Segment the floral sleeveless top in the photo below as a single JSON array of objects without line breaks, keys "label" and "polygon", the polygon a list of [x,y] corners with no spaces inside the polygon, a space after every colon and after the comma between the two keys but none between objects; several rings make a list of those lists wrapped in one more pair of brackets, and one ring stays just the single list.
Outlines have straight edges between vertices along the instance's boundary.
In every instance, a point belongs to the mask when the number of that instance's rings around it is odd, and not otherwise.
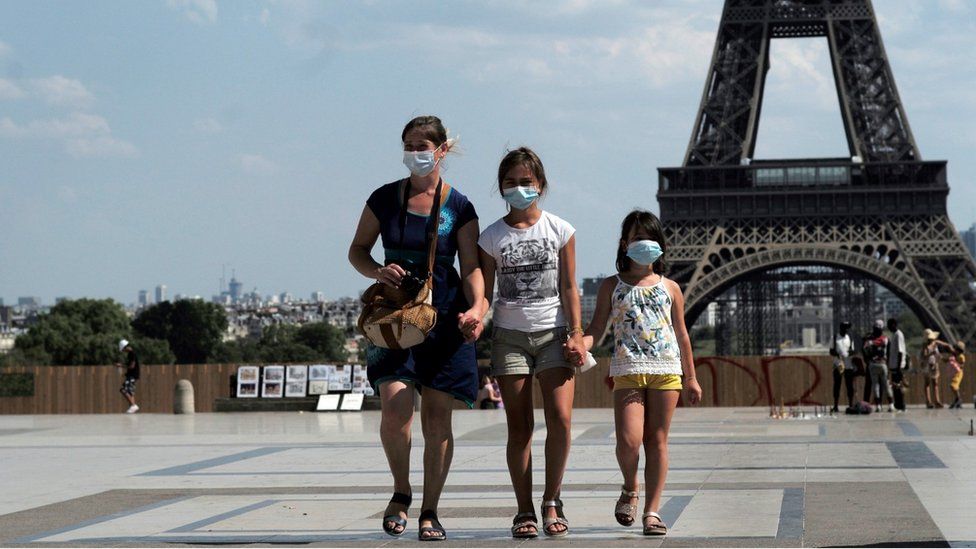
[{"label": "floral sleeveless top", "polygon": [[618,281],[612,293],[610,320],[613,332],[614,348],[610,368],[610,376],[620,376],[634,374],[682,374],[680,353],[671,319],[672,298],[665,285],[663,277],[658,283],[651,286],[635,286],[625,283],[617,276]]}]

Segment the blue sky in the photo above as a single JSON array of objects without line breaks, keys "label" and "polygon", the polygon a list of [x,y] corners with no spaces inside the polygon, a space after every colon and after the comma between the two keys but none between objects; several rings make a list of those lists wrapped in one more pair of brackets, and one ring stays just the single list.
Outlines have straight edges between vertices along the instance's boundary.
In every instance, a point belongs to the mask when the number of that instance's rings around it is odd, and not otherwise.
[{"label": "blue sky", "polygon": [[[374,187],[404,176],[398,136],[404,123],[417,114],[436,113],[460,139],[461,153],[450,158],[444,177],[471,198],[486,226],[505,212],[492,178],[507,148],[530,145],[543,157],[552,190],[543,205],[577,226],[579,276],[611,272],[619,222],[633,206],[656,210],[656,168],[681,163],[700,97],[723,1],[719,0],[558,0],[550,2],[345,2],[184,0],[65,2],[34,1],[0,2],[0,294],[9,304],[19,296],[111,297],[128,304],[140,290],[166,283],[171,294],[215,294],[222,265],[235,269],[247,290],[305,296],[318,289],[331,298],[355,294],[369,284],[346,263],[346,251],[365,200]],[[976,7],[964,0],[874,0],[886,46],[922,158],[949,160],[950,216],[960,231],[976,221],[976,63]],[[758,141],[757,158],[847,156],[825,40],[775,41]]]}]

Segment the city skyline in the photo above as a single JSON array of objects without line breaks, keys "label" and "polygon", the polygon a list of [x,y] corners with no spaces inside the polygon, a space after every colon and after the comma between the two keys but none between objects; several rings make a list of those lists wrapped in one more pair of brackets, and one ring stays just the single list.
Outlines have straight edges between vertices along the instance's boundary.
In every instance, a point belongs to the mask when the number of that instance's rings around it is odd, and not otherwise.
[{"label": "city skyline", "polygon": [[[542,204],[577,227],[579,278],[611,272],[620,218],[635,205],[656,212],[656,168],[680,164],[702,87],[721,10],[722,0],[593,3],[568,0],[541,7],[519,3],[439,5],[308,4],[299,2],[160,2],[91,4],[4,3],[0,8],[0,213],[0,297],[39,296],[46,304],[58,297],[109,297],[126,304],[163,282],[169,294],[213,296],[223,263],[234,265],[250,289],[303,296],[321,290],[329,299],[356,295],[370,283],[347,264],[346,251],[365,198],[379,185],[404,176],[398,141],[401,125],[416,114],[437,113],[460,139],[461,154],[448,159],[445,177],[475,203],[483,228],[505,212],[493,182],[497,162],[506,149],[526,144],[540,152],[553,190]],[[888,0],[875,5],[897,84],[924,158],[949,160],[950,217],[961,232],[976,222],[976,157],[970,154],[976,75],[963,70],[976,43],[971,2]],[[756,158],[847,155],[825,42],[811,39],[774,43]]]}]

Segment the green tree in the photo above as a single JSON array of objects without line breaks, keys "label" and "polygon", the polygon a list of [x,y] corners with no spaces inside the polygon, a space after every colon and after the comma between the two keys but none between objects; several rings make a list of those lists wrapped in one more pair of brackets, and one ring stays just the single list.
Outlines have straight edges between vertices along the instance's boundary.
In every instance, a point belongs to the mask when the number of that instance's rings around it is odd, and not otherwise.
[{"label": "green tree", "polygon": [[330,361],[345,361],[348,354],[345,349],[345,336],[344,331],[324,322],[304,324],[294,333],[294,341],[313,349],[317,354],[319,359]]},{"label": "green tree", "polygon": [[212,363],[229,364],[237,364],[251,362],[258,362],[262,361],[259,343],[246,338],[238,340],[222,342],[217,345],[213,351],[208,361]]},{"label": "green tree", "polygon": [[136,337],[131,344],[142,364],[149,365],[173,364],[175,361],[175,356],[170,347],[167,341],[142,337]]},{"label": "green tree", "polygon": [[47,313],[39,316],[37,323],[15,341],[16,354],[11,360],[32,362],[42,358],[52,365],[95,365],[116,363],[119,359],[117,345],[120,339],[129,337],[130,329],[128,317],[120,305],[109,299],[103,300],[80,299],[62,301]]},{"label": "green tree", "polygon": [[178,364],[196,364],[205,363],[220,343],[227,326],[226,314],[221,306],[199,300],[179,300],[174,303],[164,302],[151,306],[141,313],[132,323],[134,329],[145,337],[167,341]]}]

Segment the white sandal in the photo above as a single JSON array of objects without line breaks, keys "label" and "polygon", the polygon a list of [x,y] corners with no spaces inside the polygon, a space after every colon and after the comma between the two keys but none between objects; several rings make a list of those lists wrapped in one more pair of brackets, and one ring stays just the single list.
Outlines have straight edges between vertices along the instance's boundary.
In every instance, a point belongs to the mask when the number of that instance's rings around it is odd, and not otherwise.
[{"label": "white sandal", "polygon": [[[648,536],[663,536],[667,534],[667,526],[659,514],[655,512],[648,512],[643,514],[642,519],[644,523],[643,530],[643,535]],[[650,525],[646,523],[648,518],[656,518],[658,523]]]}]

